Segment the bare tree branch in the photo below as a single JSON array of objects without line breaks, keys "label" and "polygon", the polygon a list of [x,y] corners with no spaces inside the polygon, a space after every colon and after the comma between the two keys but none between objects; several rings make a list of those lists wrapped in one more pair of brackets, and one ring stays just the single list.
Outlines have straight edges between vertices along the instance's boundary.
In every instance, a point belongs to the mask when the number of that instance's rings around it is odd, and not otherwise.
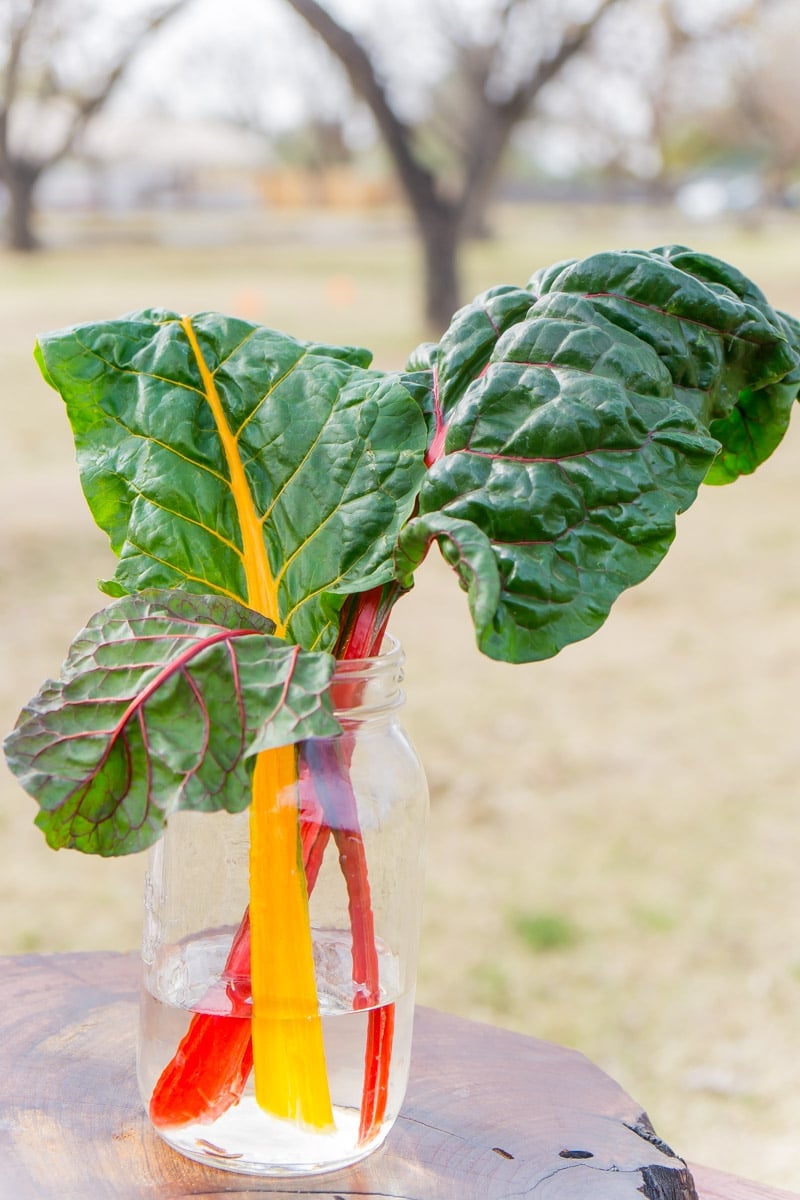
[{"label": "bare tree branch", "polygon": [[367,52],[359,40],[315,0],[287,0],[288,5],[314,30],[344,67],[354,92],[367,104],[374,118],[407,194],[412,201],[434,205],[439,202],[435,178],[414,156],[411,130],[398,116],[390,105],[385,89]]},{"label": "bare tree branch", "polygon": [[132,43],[122,48],[118,58],[111,66],[105,78],[93,92],[81,98],[77,104],[74,118],[61,143],[47,158],[47,165],[51,166],[60,161],[72,150],[79,136],[93,116],[103,108],[133,62],[143,43],[153,35],[167,22],[186,6],[191,0],[175,0],[165,8],[150,16]]},{"label": "bare tree branch", "polygon": [[[602,15],[620,0],[602,0],[595,13],[583,23],[566,32],[556,53],[535,63],[527,77],[522,79],[506,99],[495,99],[485,93],[476,117],[470,152],[464,166],[463,182],[459,205],[462,220],[468,229],[478,229],[482,225],[491,190],[514,128],[532,108],[541,91],[558,76],[568,62],[585,49]],[[510,18],[515,6],[515,0],[509,0],[504,9],[506,18]],[[500,46],[500,38],[495,45]]]},{"label": "bare tree branch", "polygon": [[11,99],[15,94],[22,51],[27,38],[30,27],[41,0],[30,0],[29,8],[17,25],[12,29],[9,47],[3,92],[3,100],[2,111],[7,113]]},{"label": "bare tree branch", "polygon": [[512,120],[517,121],[527,113],[543,88],[559,75],[566,64],[573,59],[584,49],[605,12],[617,4],[620,0],[601,0],[594,14],[585,22],[574,27],[566,32],[556,53],[538,64],[527,79],[522,80],[514,92],[501,106],[505,109]]},{"label": "bare tree branch", "polygon": [[0,176],[5,177],[8,159],[8,147],[7,143],[9,111],[17,90],[22,52],[38,7],[42,0],[30,0],[29,8],[17,25],[12,29],[5,72],[2,101],[0,105]]},{"label": "bare tree branch", "polygon": [[27,7],[13,29],[6,61],[0,110],[0,174],[9,194],[8,243],[16,249],[29,250],[35,246],[31,223],[34,190],[40,177],[69,153],[89,121],[107,102],[145,42],[191,1],[174,0],[159,11],[150,15],[132,37],[122,45],[99,83],[94,88],[69,96],[53,66],[38,76],[38,99],[45,101],[60,97],[69,100],[73,111],[57,144],[37,153],[23,147],[16,149],[9,141],[9,118],[22,93],[23,62],[26,49],[41,33],[35,20],[48,0],[27,0]]},{"label": "bare tree branch", "polygon": [[[538,60],[507,97],[492,95],[491,80],[499,74],[508,39],[523,0],[504,0],[499,10],[496,35],[488,45],[477,44],[460,37],[458,30],[450,30],[450,44],[457,66],[456,77],[466,82],[466,99],[444,142],[450,163],[455,155],[460,162],[460,181],[456,194],[448,197],[443,188],[446,170],[438,177],[421,158],[418,139],[392,106],[375,64],[364,45],[317,0],[286,0],[290,7],[314,30],[342,65],[355,93],[369,106],[420,230],[426,265],[426,312],[433,326],[447,322],[457,302],[457,249],[466,231],[481,221],[514,125],[526,114],[544,87],[585,47],[598,20],[617,0],[601,0],[592,17],[565,33],[555,54]],[[437,115],[442,118],[441,110],[427,127],[435,132]]]}]

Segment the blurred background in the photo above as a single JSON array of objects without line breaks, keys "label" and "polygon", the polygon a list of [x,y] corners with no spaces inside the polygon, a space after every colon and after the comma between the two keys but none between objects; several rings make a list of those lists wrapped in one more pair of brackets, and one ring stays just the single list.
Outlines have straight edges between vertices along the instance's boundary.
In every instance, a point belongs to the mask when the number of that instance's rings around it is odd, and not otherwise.
[{"label": "blurred background", "polygon": [[[400,367],[415,344],[440,332],[458,304],[495,282],[523,284],[536,267],[597,250],[681,242],[729,260],[752,277],[774,305],[800,314],[800,7],[792,0],[240,0],[224,5],[202,0],[0,0],[0,353],[0,726],[6,731],[101,599],[94,582],[110,573],[109,552],[83,506],[62,406],[40,379],[30,354],[37,331],[150,306],[226,311],[312,339],[369,345],[380,368]],[[652,579],[622,597],[602,631],[547,663],[515,668],[483,660],[474,647],[465,603],[448,571],[431,560],[392,621],[407,650],[407,723],[427,768],[433,800],[420,1001],[579,1048],[612,1075],[646,1107],[659,1133],[685,1157],[800,1191],[800,917],[797,702],[800,566],[796,495],[800,447],[796,429],[755,477],[706,493],[680,521],[675,547]],[[35,809],[2,764],[0,768],[0,952],[137,947],[143,860],[104,862],[49,850],[31,823]]]}]

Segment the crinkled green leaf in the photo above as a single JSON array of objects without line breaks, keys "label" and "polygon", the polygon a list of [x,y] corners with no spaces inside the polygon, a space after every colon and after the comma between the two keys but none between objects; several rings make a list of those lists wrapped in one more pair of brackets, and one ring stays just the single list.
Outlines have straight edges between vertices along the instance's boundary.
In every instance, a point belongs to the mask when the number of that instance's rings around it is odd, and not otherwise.
[{"label": "crinkled green leaf", "polygon": [[[289,639],[310,648],[330,648],[335,640],[338,610],[346,593],[361,591],[392,578],[391,555],[398,532],[412,509],[422,473],[426,431],[420,408],[396,376],[366,370],[367,351],[311,345],[237,319],[206,313],[186,322],[169,312],[147,311],[110,322],[77,327],[42,336],[37,352],[46,379],[62,393],[74,433],[83,488],[96,521],[107,533],[120,562],[108,590],[117,595],[150,587],[181,587],[222,594],[271,615]],[[258,545],[247,539],[242,507],[249,507]],[[237,465],[242,466],[246,496],[236,486]],[[274,612],[260,593],[274,592]]]},{"label": "crinkled green leaf", "polygon": [[[549,657],[568,643],[590,635],[603,621],[619,592],[644,578],[662,558],[674,536],[675,514],[691,503],[717,449],[690,411],[675,401],[667,372],[649,346],[615,328],[580,297],[549,296],[540,301],[530,316],[499,339],[487,366],[450,413],[445,452],[431,467],[420,494],[419,515],[401,537],[401,553],[418,558],[421,536],[439,540],[473,597],[472,608],[480,648],[490,656],[517,662]],[[488,597],[495,593],[495,577],[483,566],[488,538],[500,580],[499,601],[492,612]],[[433,521],[434,513],[459,523],[460,537]],[[475,526],[484,538],[466,538],[467,525]],[[480,600],[482,577],[489,591]]]},{"label": "crinkled green leaf", "polygon": [[403,381],[416,398],[426,416],[429,440],[426,462],[432,461],[440,455],[444,446],[450,413],[471,381],[477,377],[486,366],[499,337],[525,316],[533,301],[530,291],[510,286],[502,285],[485,291],[456,313],[450,326],[438,344],[424,343],[413,352],[409,359]]},{"label": "crinkled green leaf", "polygon": [[497,559],[492,542],[474,522],[452,518],[441,512],[433,512],[412,521],[405,531],[398,549],[398,576],[410,588],[414,573],[425,557],[432,542],[436,541],[445,560],[457,572],[462,586],[467,593],[471,612],[477,630],[481,630],[491,625],[501,601],[501,582]]},{"label": "crinkled green leaf", "polygon": [[[760,289],[737,269],[712,256],[700,254],[681,246],[666,246],[650,251],[607,252],[552,267],[533,275],[529,285],[536,296],[559,292],[583,297],[611,323],[651,346],[671,375],[677,401],[689,407],[721,443],[722,476],[733,480],[740,469],[751,470],[776,446],[787,427],[791,405],[773,391],[794,369],[799,359],[784,318],[771,308]],[[749,453],[743,455],[743,430],[758,431]]]},{"label": "crinkled green leaf", "polygon": [[662,559],[674,537],[676,516],[692,502],[704,477],[719,483],[754,468],[782,438],[800,379],[800,327],[772,310],[756,286],[728,265],[677,246],[650,251],[616,252],[560,263],[533,276],[528,289],[496,288],[459,312],[438,347],[426,349],[413,363],[430,374],[428,473],[420,491],[418,514],[402,532],[397,557],[399,575],[407,579],[435,540],[467,591],[480,649],[493,657],[517,662],[545,658],[599,628],[620,592],[644,579]]},{"label": "crinkled green leaf", "polygon": [[793,407],[800,391],[800,323],[786,314],[778,314],[788,338],[798,355],[798,364],[781,379],[757,389],[745,386],[740,393],[737,403],[727,416],[711,423],[710,432],[721,444],[721,449],[705,480],[708,484],[726,484],[734,481],[741,475],[751,473],[770,456],[779,444],[788,428]]},{"label": "crinkled green leaf", "polygon": [[486,290],[457,312],[437,347],[435,358],[437,373],[436,387],[438,406],[444,420],[460,398],[464,390],[485,367],[500,336],[524,318],[534,302],[530,290],[504,285]]},{"label": "crinkled green leaf", "polygon": [[272,623],[226,598],[152,589],[114,602],[95,616],[73,642],[58,681],[48,681],[25,709],[4,747],[9,765],[41,807],[36,821],[52,846],[118,856],[143,849],[158,839],[170,814],[177,809],[241,812],[250,802],[252,756],[261,750],[339,731],[326,693],[335,663],[328,655],[304,651],[272,636]]}]

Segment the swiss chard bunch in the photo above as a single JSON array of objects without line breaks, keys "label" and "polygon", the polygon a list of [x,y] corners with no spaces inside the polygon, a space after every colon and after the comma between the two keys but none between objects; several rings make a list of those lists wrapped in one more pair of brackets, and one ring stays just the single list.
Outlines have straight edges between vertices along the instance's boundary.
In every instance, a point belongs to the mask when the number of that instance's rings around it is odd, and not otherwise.
[{"label": "swiss chard bunch", "polygon": [[[335,842],[349,897],[354,993],[368,1010],[358,1142],[370,1146],[384,1121],[393,1043],[394,1005],[382,1004],[368,867],[351,780],[346,737],[338,740],[329,687],[336,661],[377,654],[391,611],[435,541],[467,594],[479,648],[494,658],[521,663],[545,658],[598,629],[618,595],[653,571],[674,538],[676,516],[692,503],[702,481],[726,482],[754,469],[781,441],[800,385],[800,325],[772,309],[752,282],[717,260],[675,247],[600,255],[537,272],[525,288],[495,287],[460,311],[439,344],[420,347],[403,372],[374,372],[364,350],[308,344],[235,318],[151,311],[44,335],[36,348],[43,375],[62,395],[72,425],[84,494],[118,559],[115,574],[101,587],[114,598],[75,639],[58,680],[45,683],[5,742],[9,765],[41,805],[37,821],[51,844],[114,856],[152,845],[176,809],[250,811],[250,902],[231,943],[226,969],[250,980],[247,1022],[197,1010],[149,1098],[156,1127],[213,1121],[240,1099],[252,1070],[256,1102],[267,1112],[324,1133],[334,1127],[317,999],[308,900],[327,844]],[[289,996],[294,1020],[276,1019],[276,998]]]},{"label": "swiss chard bunch", "polygon": [[9,765],[42,808],[37,819],[49,843],[112,856],[142,849],[155,840],[176,808],[237,811],[249,804],[252,765],[262,750],[332,733],[336,726],[326,694],[336,659],[375,653],[391,610],[435,541],[467,594],[478,646],[493,658],[516,662],[544,659],[599,628],[618,595],[653,571],[674,538],[676,516],[693,502],[701,482],[724,483],[756,468],[781,441],[800,385],[800,324],[771,308],[757,287],[729,265],[681,247],[605,253],[538,271],[525,287],[495,287],[458,312],[441,341],[414,351],[405,372],[375,372],[365,350],[304,343],[245,321],[215,314],[187,317],[155,309],[44,335],[35,350],[45,379],[62,394],[73,430],[84,496],[117,557],[116,574],[100,586],[114,599],[74,641],[58,681],[44,684],[5,743]]}]

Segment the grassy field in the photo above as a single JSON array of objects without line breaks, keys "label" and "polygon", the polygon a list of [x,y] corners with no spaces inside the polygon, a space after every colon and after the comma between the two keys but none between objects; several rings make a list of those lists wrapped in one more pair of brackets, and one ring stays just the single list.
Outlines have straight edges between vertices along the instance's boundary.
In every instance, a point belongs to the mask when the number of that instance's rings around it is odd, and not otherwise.
[{"label": "grassy field", "polygon": [[[600,634],[549,662],[526,668],[491,664],[474,650],[464,599],[439,562],[426,563],[415,592],[399,606],[392,626],[407,649],[407,723],[427,767],[433,800],[420,986],[421,1001],[578,1047],[616,1077],[647,1108],[658,1132],[689,1158],[800,1191],[800,861],[798,693],[800,674],[800,530],[797,489],[800,437],[796,428],[763,471],[729,489],[708,490],[680,521],[677,541],[667,561],[648,582],[624,596]],[[0,453],[0,727],[10,727],[20,706],[57,666],[72,635],[101,603],[94,580],[110,571],[108,553],[83,506],[59,401],[39,380],[29,352],[37,330],[157,304],[186,311],[214,308],[261,320],[300,336],[370,344],[380,366],[396,366],[425,334],[419,323],[415,250],[400,221],[315,220],[262,224],[202,247],[181,243],[174,227],[158,247],[140,242],[85,246],[64,225],[46,231],[62,245],[30,259],[0,257],[0,337],[4,367]],[[48,850],[32,825],[33,805],[1,766],[0,823],[5,851],[0,886],[0,951],[135,947],[138,939],[142,861],[103,862]],[[681,240],[729,259],[753,276],[774,303],[800,314],[800,223],[792,216],[771,219],[757,232],[722,226],[687,228],[669,213],[535,210],[500,213],[498,239],[474,248],[468,260],[468,295],[493,282],[522,283],[538,265],[603,248]]]}]

